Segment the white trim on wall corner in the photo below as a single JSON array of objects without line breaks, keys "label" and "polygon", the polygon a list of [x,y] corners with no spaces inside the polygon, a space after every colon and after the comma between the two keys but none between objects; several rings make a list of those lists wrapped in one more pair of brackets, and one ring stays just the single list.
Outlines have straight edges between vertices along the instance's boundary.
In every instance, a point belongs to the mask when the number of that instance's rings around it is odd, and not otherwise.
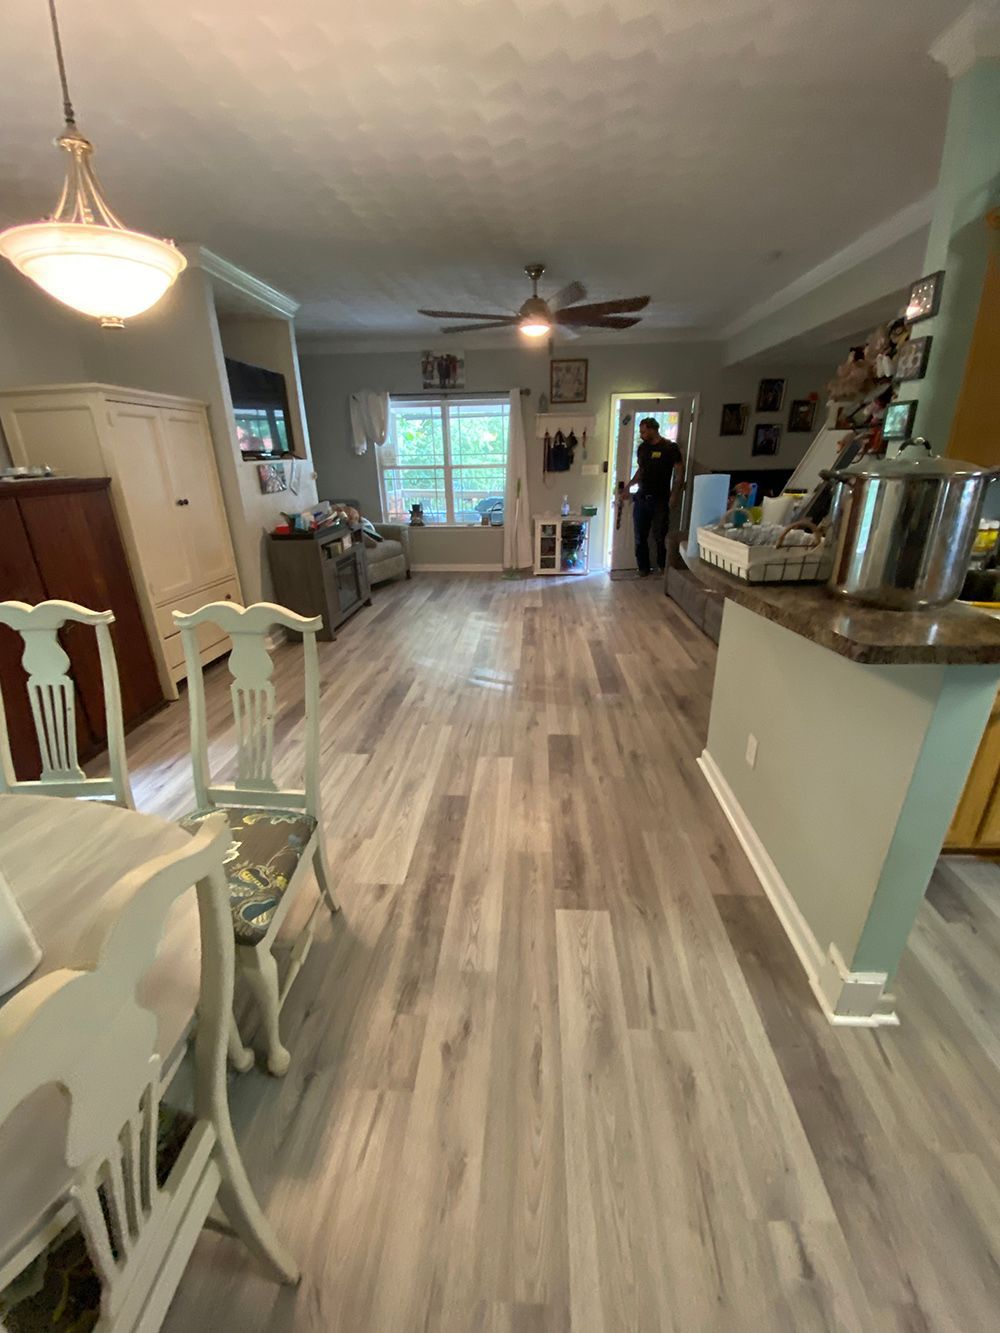
[{"label": "white trim on wall corner", "polygon": [[426,572],[447,573],[501,573],[504,567],[500,564],[464,564],[414,563],[411,567],[414,573]]},{"label": "white trim on wall corner", "polygon": [[930,192],[857,237],[852,242],[762,301],[751,307],[721,330],[717,335],[722,341],[732,338],[858,265],[876,256],[898,242],[928,226],[933,214],[934,192]]},{"label": "white trim on wall corner", "polygon": [[704,750],[697,762],[730,824],[794,949],[805,972],[811,988],[826,1017],[832,1024],[869,1027],[898,1024],[898,1016],[886,1005],[892,1002],[885,993],[886,973],[851,973],[834,943],[824,951],[735,795],[709,752]]},{"label": "white trim on wall corner", "polygon": [[179,247],[192,266],[201,268],[211,276],[251,299],[257,304],[291,321],[300,307],[300,303],[282,292],[203,246],[183,244]]},{"label": "white trim on wall corner", "polygon": [[938,35],[927,50],[930,56],[945,68],[951,79],[959,78],[980,60],[997,58],[1000,54],[1000,4],[995,0],[974,0],[963,13]]}]

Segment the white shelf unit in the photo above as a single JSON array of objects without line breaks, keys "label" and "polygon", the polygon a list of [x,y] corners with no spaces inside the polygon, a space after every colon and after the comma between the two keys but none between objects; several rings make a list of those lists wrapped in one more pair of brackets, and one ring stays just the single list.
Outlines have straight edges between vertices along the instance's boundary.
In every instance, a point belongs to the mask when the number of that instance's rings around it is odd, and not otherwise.
[{"label": "white shelf unit", "polygon": [[585,574],[589,572],[592,516],[574,513],[568,515],[544,514],[534,516],[534,573],[538,575]]}]

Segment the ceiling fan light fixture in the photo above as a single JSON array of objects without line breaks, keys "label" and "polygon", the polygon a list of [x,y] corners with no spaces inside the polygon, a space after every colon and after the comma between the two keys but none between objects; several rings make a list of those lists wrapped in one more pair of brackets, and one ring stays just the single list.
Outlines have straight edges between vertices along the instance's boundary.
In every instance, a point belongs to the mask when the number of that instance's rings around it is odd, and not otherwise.
[{"label": "ceiling fan light fixture", "polygon": [[55,143],[69,154],[66,179],[54,213],[44,221],[14,226],[0,233],[0,254],[49,295],[81,313],[99,319],[103,327],[121,328],[125,319],[142,313],[157,303],[187,265],[185,258],[172,242],[127,229],[106,203],[90,164],[94,146],[78,131],[68,91],[54,0],[48,0],[63,96],[66,130]]},{"label": "ceiling fan light fixture", "polygon": [[551,331],[551,325],[538,317],[529,317],[521,322],[518,326],[521,333],[529,337],[543,337]]},{"label": "ceiling fan light fixture", "polygon": [[520,312],[521,317],[518,325],[519,331],[529,337],[542,337],[549,333],[552,327],[552,321],[548,307],[545,301],[536,294],[526,300],[521,307]]}]

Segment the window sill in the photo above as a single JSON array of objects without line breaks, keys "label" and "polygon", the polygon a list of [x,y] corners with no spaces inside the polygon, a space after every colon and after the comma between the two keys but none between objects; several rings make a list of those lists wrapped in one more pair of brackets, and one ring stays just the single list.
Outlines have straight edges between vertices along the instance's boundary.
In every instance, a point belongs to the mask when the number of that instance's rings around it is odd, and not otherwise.
[{"label": "window sill", "polygon": [[494,525],[486,526],[476,523],[426,523],[418,525],[411,524],[407,521],[397,521],[386,518],[383,522],[418,530],[437,531],[458,531],[469,532],[480,531],[487,532],[491,530],[496,531],[502,531],[503,525]]}]

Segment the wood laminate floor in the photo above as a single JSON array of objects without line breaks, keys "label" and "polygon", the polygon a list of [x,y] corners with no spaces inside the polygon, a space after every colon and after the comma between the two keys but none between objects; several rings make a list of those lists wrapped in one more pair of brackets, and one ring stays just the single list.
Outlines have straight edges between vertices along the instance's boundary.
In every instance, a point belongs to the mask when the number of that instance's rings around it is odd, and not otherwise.
[{"label": "wood laminate floor", "polygon": [[[255,1070],[231,1084],[237,1134],[262,1203],[304,1270],[298,1290],[271,1286],[232,1240],[206,1234],[199,1242],[165,1325],[171,1331],[325,1333],[617,1333],[624,1330],[987,1330],[1000,1319],[1000,981],[1000,879],[995,868],[963,860],[942,864],[923,909],[898,984],[901,1029],[832,1029],[821,1016],[781,929],[695,764],[706,730],[715,648],[648,583],[425,576],[388,587],[322,651],[326,835],[345,910],[324,924],[283,1015],[293,1066],[282,1081]],[[190,804],[183,703],[129,737],[140,807],[174,815]],[[228,699],[228,676],[209,672],[212,719],[220,727]],[[298,740],[291,711],[278,724],[282,750]],[[299,661],[291,647],[281,652],[282,683]]]}]

